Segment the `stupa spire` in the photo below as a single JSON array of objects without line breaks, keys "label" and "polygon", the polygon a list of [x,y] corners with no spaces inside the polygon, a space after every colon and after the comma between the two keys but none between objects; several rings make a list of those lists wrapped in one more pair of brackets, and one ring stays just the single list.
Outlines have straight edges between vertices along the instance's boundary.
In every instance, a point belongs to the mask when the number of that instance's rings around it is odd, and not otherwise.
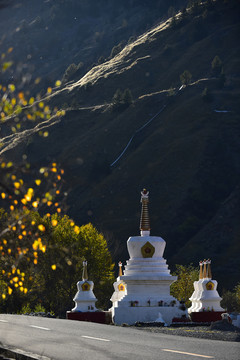
[{"label": "stupa spire", "polygon": [[203,270],[203,277],[204,279],[207,278],[207,265],[206,267],[207,263],[207,261],[206,258],[203,262],[204,267]]},{"label": "stupa spire", "polygon": [[118,274],[119,277],[123,275],[122,270],[122,263],[120,260],[118,264],[119,268],[119,276]]},{"label": "stupa spire", "polygon": [[148,210],[148,206],[149,198],[148,200],[149,191],[148,191],[145,189],[143,189],[141,193],[141,199],[142,207],[140,223],[141,236],[149,236],[150,234],[150,223]]},{"label": "stupa spire", "polygon": [[88,280],[87,265],[87,261],[83,261],[83,267],[82,280],[84,281]]},{"label": "stupa spire", "polygon": [[212,279],[211,266],[211,261],[209,258],[207,261],[208,266],[207,273],[207,278]]},{"label": "stupa spire", "polygon": [[200,269],[199,276],[199,280],[203,279],[203,263],[201,260],[199,263]]}]

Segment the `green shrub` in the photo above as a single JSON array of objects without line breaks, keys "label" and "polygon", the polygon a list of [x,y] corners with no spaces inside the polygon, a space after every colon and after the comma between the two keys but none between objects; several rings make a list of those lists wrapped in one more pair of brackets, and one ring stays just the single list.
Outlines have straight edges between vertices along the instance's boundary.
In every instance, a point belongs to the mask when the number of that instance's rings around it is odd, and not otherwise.
[{"label": "green shrub", "polygon": [[193,282],[198,280],[199,274],[198,268],[193,267],[193,265],[191,264],[187,266],[177,264],[176,267],[176,271],[171,275],[177,276],[179,276],[178,277],[177,281],[172,284],[170,288],[170,294],[176,298],[177,300],[182,301],[186,304],[187,308],[191,306],[191,301],[189,300],[194,290]]},{"label": "green shrub", "polygon": [[185,70],[180,76],[180,80],[183,85],[188,85],[190,83],[192,76],[192,74],[187,70]]},{"label": "green shrub", "polygon": [[42,305],[38,303],[38,305],[37,303],[33,311],[35,313],[43,312],[44,314],[46,311],[46,310]]},{"label": "green shrub", "polygon": [[24,304],[20,312],[18,313],[21,314],[28,314],[32,312],[31,308],[29,303],[28,302],[25,306]]},{"label": "green shrub", "polygon": [[77,65],[74,63],[70,64],[66,70],[63,76],[62,81],[64,83],[68,82],[71,78],[79,69],[83,67],[83,63],[81,62]]},{"label": "green shrub", "polygon": [[112,106],[114,110],[122,110],[126,108],[132,104],[133,102],[133,97],[130,89],[126,88],[123,92],[119,89],[117,89],[112,99]]},{"label": "green shrub", "polygon": [[233,291],[226,290],[228,291],[223,291],[221,305],[223,308],[227,310],[227,312],[240,312],[240,283],[238,283],[235,287]]}]

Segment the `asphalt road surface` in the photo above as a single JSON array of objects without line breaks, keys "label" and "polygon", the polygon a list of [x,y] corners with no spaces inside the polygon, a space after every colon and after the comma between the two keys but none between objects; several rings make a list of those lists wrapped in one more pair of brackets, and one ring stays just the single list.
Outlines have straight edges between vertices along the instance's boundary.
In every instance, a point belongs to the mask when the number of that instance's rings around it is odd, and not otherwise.
[{"label": "asphalt road surface", "polygon": [[142,331],[132,328],[68,320],[52,319],[19,315],[10,315],[0,314],[0,345],[15,349],[19,349],[28,353],[40,355],[43,359],[62,360],[80,360],[133,359],[184,360],[215,359],[218,360],[240,360],[240,345],[236,342],[232,342],[202,339],[193,338],[153,333]]}]

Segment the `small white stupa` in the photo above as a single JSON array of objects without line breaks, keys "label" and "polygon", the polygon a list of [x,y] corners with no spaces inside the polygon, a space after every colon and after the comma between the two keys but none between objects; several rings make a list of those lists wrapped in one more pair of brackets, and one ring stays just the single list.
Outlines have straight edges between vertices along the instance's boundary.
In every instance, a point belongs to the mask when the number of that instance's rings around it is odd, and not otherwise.
[{"label": "small white stupa", "polygon": [[113,304],[113,306],[119,301],[126,295],[126,285],[124,281],[120,279],[123,274],[122,271],[122,263],[121,260],[118,264],[119,268],[119,272],[118,277],[116,282],[114,282],[113,286],[115,291],[114,292],[110,300]]},{"label": "small white stupa", "polygon": [[212,279],[211,266],[211,262],[209,258],[208,260],[200,261],[199,266],[200,264],[199,280],[194,282],[194,292],[189,300],[192,302],[192,306],[188,310],[188,314],[207,311],[218,312],[224,312],[224,309],[220,305],[220,301],[223,299],[219,295],[217,289],[217,281]]},{"label": "small white stupa", "polygon": [[[124,270],[124,275],[120,272],[119,276],[114,284],[115,291],[112,297],[112,306],[111,310],[114,324],[126,323],[130,325],[136,322],[150,322],[159,321],[159,319],[166,324],[171,324],[173,317],[182,317],[186,312],[180,309],[180,305],[178,301],[170,295],[170,285],[177,280],[177,276],[171,276],[166,261],[163,257],[166,242],[160,237],[150,236],[150,225],[148,211],[148,198],[149,192],[144,189],[141,193],[142,211],[140,224],[141,236],[130,237],[127,242],[127,246],[130,257]],[[122,287],[123,291],[120,293],[118,286]]]},{"label": "small white stupa", "polygon": [[74,298],[75,306],[71,311],[74,312],[92,312],[97,311],[95,304],[97,300],[93,292],[94,283],[93,282],[88,280],[87,267],[87,261],[83,261],[83,268],[82,281],[77,282],[77,288],[78,290]]}]

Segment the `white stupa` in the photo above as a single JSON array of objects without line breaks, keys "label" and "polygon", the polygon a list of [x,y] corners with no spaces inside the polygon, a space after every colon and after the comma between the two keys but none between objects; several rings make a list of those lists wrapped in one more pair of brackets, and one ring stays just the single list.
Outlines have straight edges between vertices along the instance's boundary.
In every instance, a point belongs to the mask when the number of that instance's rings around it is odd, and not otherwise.
[{"label": "white stupa", "polygon": [[[182,317],[186,312],[180,309],[180,305],[178,301],[170,295],[170,285],[177,280],[177,276],[171,276],[166,261],[163,257],[166,242],[160,237],[150,236],[150,225],[148,211],[148,197],[149,193],[144,189],[141,194],[142,209],[140,225],[141,236],[130,237],[127,242],[127,246],[130,257],[124,269],[124,274],[119,276],[114,284],[115,291],[112,297],[112,316],[114,324],[119,324],[126,323],[130,325],[136,322],[150,322],[159,321],[159,319],[166,324],[171,324],[173,317]],[[115,286],[124,285],[124,293],[119,294]]]},{"label": "white stupa", "polygon": [[93,288],[94,286],[93,282],[88,280],[87,267],[87,261],[83,261],[83,268],[82,281],[77,282],[77,288],[78,290],[74,298],[75,306],[71,311],[74,312],[92,312],[97,311],[95,304],[97,300],[93,292]]},{"label": "white stupa", "polygon": [[119,272],[118,277],[116,281],[113,285],[114,289],[114,292],[110,300],[113,304],[113,307],[119,301],[126,295],[126,285],[124,281],[119,278],[123,275],[122,272],[122,264],[121,260],[118,264],[119,268]]},{"label": "white stupa", "polygon": [[203,260],[205,261],[200,261],[199,266],[200,264],[199,280],[194,282],[194,292],[189,300],[192,302],[192,306],[188,310],[189,314],[191,313],[207,311],[222,312],[225,310],[220,306],[220,301],[223,299],[219,295],[217,289],[217,280],[212,280],[211,267],[211,260]]}]

